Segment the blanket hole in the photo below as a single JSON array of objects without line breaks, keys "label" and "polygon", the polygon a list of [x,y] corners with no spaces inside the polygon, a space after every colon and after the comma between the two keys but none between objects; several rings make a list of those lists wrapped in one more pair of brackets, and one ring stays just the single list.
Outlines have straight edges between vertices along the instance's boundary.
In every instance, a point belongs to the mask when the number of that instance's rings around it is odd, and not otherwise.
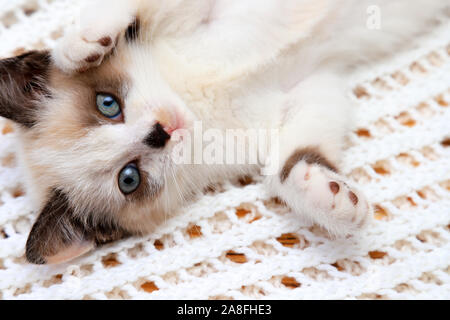
[{"label": "blanket hole", "polygon": [[154,282],[150,281],[146,281],[148,282],[145,282],[140,286],[142,290],[148,293],[151,293],[155,291],[158,291],[159,289]]},{"label": "blanket hole", "polygon": [[226,253],[226,257],[230,260],[235,263],[241,264],[246,263],[248,262],[246,257],[245,254],[235,252],[231,250]]},{"label": "blanket hole", "polygon": [[291,289],[294,289],[300,287],[301,285],[295,278],[291,277],[283,277],[281,281],[282,284],[287,287]]},{"label": "blanket hole", "polygon": [[160,241],[162,240],[156,240],[154,243],[155,248],[160,251],[164,249],[164,244]]},{"label": "blanket hole", "polygon": [[201,231],[201,227],[196,225],[192,225],[187,229],[187,233],[191,239],[197,238],[202,236],[203,235]]},{"label": "blanket hole", "polygon": [[361,99],[369,99],[371,97],[366,88],[365,88],[361,86],[356,86],[358,87],[354,88],[353,93],[356,97],[356,98]]},{"label": "blanket hole", "polygon": [[115,267],[121,264],[117,259],[117,254],[113,253],[114,254],[110,254],[102,258],[102,262],[103,264],[106,268],[110,268]]},{"label": "blanket hole", "polygon": [[373,259],[382,259],[388,254],[385,252],[376,250],[374,251],[370,251],[369,254],[370,258]]},{"label": "blanket hole", "polygon": [[360,129],[356,131],[356,134],[359,136],[357,137],[366,138],[370,138],[372,137],[371,132],[367,129]]}]

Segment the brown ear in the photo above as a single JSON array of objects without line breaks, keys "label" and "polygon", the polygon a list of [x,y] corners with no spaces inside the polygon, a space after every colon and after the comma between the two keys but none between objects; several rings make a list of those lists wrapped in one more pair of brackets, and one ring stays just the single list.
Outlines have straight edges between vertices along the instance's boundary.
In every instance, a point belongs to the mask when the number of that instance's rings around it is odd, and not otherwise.
[{"label": "brown ear", "polygon": [[26,246],[26,257],[29,262],[36,264],[54,264],[66,262],[80,256],[96,247],[97,245],[120,239],[128,234],[116,226],[106,224],[92,225],[92,219],[86,218],[87,222],[83,222],[75,216],[66,197],[61,191],[55,190],[52,194],[46,205],[40,214],[29,235]]},{"label": "brown ear", "polygon": [[40,96],[49,95],[47,88],[51,63],[50,55],[48,51],[32,51],[19,56],[6,59],[0,61],[0,116],[7,118],[27,127],[31,127],[35,124],[37,103]]}]

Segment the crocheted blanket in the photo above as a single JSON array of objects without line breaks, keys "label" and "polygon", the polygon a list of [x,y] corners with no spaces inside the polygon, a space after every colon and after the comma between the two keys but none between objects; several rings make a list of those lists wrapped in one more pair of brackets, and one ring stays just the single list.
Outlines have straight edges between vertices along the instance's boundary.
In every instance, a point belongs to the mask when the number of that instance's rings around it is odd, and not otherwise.
[{"label": "crocheted blanket", "polygon": [[[374,216],[360,236],[332,241],[324,231],[301,220],[275,199],[269,198],[261,184],[250,179],[243,179],[238,183],[224,182],[221,191],[207,194],[161,226],[155,233],[145,237],[135,237],[105,246],[70,263],[57,266],[36,266],[27,264],[24,258],[24,246],[36,214],[24,190],[21,170],[16,165],[15,145],[16,137],[13,127],[6,120],[0,119],[0,299],[190,299],[397,299],[401,298],[450,299],[450,32],[450,20],[443,25],[420,41],[419,48],[393,56],[386,62],[359,72],[351,83],[349,93],[356,102],[357,128],[349,137],[343,168],[345,173],[359,184],[374,206]],[[0,0],[0,57],[15,55],[27,50],[52,47],[67,25],[77,16],[81,0]]]}]

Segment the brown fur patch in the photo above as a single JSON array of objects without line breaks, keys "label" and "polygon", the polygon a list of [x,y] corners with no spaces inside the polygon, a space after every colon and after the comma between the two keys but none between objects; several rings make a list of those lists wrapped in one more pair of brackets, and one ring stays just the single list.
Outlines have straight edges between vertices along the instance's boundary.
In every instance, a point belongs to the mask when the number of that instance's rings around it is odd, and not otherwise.
[{"label": "brown fur patch", "polygon": [[280,179],[283,184],[289,176],[291,171],[298,162],[303,161],[309,164],[317,164],[323,166],[332,171],[337,172],[337,168],[324,156],[321,153],[318,148],[314,147],[306,147],[308,148],[299,149],[294,152],[286,161],[284,166],[280,174]]},{"label": "brown fur patch", "polygon": [[135,40],[139,37],[140,27],[140,20],[137,18],[135,18],[135,19],[128,27],[125,33],[125,38],[127,42],[131,42]]},{"label": "brown fur patch", "polygon": [[41,212],[29,235],[26,246],[26,256],[28,261],[35,264],[44,264],[52,261],[52,257],[58,257],[75,258],[66,255],[71,253],[82,252],[84,250],[77,250],[75,246],[82,243],[87,244],[92,243],[92,246],[120,239],[127,235],[125,231],[111,223],[93,224],[92,215],[86,215],[85,219],[81,220],[75,216],[67,198],[65,194],[58,190],[54,190],[49,198],[47,203]]},{"label": "brown fur patch", "polygon": [[103,63],[100,67],[91,69],[82,74],[77,74],[69,76],[56,69],[51,70],[49,84],[49,90],[53,91],[54,99],[46,105],[46,112],[42,112],[37,115],[36,120],[40,127],[51,128],[51,131],[43,130],[41,132],[47,132],[46,136],[41,136],[38,138],[48,144],[56,145],[78,140],[87,133],[89,128],[106,124],[117,123],[117,121],[107,118],[101,114],[97,107],[96,98],[96,93],[108,93],[115,97],[122,108],[124,104],[123,98],[126,94],[123,88],[126,86],[128,80],[119,69],[111,66],[112,62],[108,61]]},{"label": "brown fur patch", "polygon": [[14,121],[27,127],[31,127],[35,125],[36,121],[36,111],[38,108],[38,102],[41,96],[49,96],[49,92],[47,89],[47,84],[49,77],[49,71],[51,67],[51,61],[49,51],[31,51],[20,56],[6,59],[0,61],[0,115]]}]

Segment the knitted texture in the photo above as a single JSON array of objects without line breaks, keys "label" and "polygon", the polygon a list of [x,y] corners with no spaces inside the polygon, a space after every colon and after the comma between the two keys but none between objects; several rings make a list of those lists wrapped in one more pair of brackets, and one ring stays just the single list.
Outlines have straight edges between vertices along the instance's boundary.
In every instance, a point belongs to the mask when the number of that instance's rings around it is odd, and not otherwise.
[{"label": "knitted texture", "polygon": [[[163,299],[306,299],[396,299],[401,298],[450,299],[450,33],[450,20],[419,42],[418,49],[395,55],[387,61],[359,72],[350,85],[349,93],[356,102],[357,128],[350,134],[343,164],[343,172],[359,184],[374,207],[374,215],[360,235],[345,239],[331,240],[325,231],[304,221],[275,199],[270,199],[260,182],[244,178],[238,183],[223,183],[220,190],[208,193],[168,221],[149,236],[132,238],[107,245],[69,263],[57,266],[36,266],[26,263],[24,256],[25,243],[36,214],[23,187],[22,171],[16,165],[15,145],[17,137],[10,123],[0,118],[0,299]],[[77,16],[81,1],[67,0],[0,0],[0,57],[6,57],[32,49],[52,47],[67,25]]]}]

